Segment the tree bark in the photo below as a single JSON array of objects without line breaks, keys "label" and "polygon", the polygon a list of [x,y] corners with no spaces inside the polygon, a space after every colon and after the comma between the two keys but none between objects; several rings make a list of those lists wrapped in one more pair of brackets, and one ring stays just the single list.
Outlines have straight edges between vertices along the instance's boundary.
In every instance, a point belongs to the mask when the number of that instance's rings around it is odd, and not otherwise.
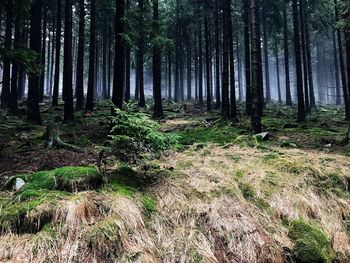
[{"label": "tree bark", "polygon": [[[33,0],[31,6],[30,13],[31,17],[30,24],[30,49],[34,51],[37,55],[36,62],[40,66],[41,40],[41,28],[42,4],[42,0]],[[40,76],[36,75],[29,76],[28,91],[27,119],[30,122],[37,124],[41,124],[42,122],[40,114],[39,103],[39,92]]]},{"label": "tree bark", "polygon": [[77,59],[76,78],[76,107],[78,110],[82,110],[84,105],[84,50],[85,20],[85,9],[84,0],[79,0],[78,5],[79,3],[79,22],[78,43],[78,55]]},{"label": "tree bark", "polygon": [[53,92],[52,105],[57,107],[58,103],[59,90],[60,70],[60,66],[61,46],[61,26],[62,28],[61,21],[62,23],[61,13],[62,9],[61,0],[57,0],[57,12],[56,17],[57,15],[56,28],[56,44],[55,51],[56,55],[55,60],[55,64],[54,85]]},{"label": "tree bark", "polygon": [[[125,44],[123,39],[124,29],[124,23],[123,18],[124,20],[125,5],[124,0],[116,0],[116,10],[115,33],[115,60],[113,89],[112,100],[113,103],[117,108],[122,109],[123,103],[123,92],[125,80]],[[140,98],[140,105],[141,107],[143,102],[142,95],[142,91],[140,90],[141,97]],[[143,52],[142,55],[143,58]]]},{"label": "tree bark", "polygon": [[95,63],[96,41],[96,4],[95,0],[91,0],[90,21],[90,36],[89,57],[89,61],[88,82],[88,86],[86,104],[86,112],[93,111],[94,105],[95,75]]},{"label": "tree bark", "polygon": [[295,64],[296,68],[297,87],[298,107],[298,121],[302,122],[305,121],[305,112],[304,95],[303,86],[302,65],[301,56],[300,35],[300,20],[298,4],[298,0],[292,0],[293,14],[294,39]]},{"label": "tree bark", "polygon": [[288,26],[287,9],[287,5],[285,2],[283,5],[283,32],[284,52],[284,62],[285,76],[286,96],[286,103],[289,107],[290,106],[292,105],[291,88],[290,84],[290,80],[289,51],[289,47],[288,30]]},{"label": "tree bark", "polygon": [[72,56],[72,5],[71,0],[65,0],[65,17],[64,40],[64,67],[63,80],[64,98],[65,96],[64,103],[64,120],[65,122],[74,120],[73,92],[72,77],[73,77]]}]

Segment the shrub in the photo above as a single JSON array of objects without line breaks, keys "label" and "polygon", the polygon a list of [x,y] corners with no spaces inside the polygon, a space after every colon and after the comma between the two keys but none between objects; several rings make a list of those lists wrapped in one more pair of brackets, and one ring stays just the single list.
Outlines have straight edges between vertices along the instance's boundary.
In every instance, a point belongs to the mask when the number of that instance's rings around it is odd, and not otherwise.
[{"label": "shrub", "polygon": [[[143,113],[130,113],[117,109],[112,121],[113,125],[110,136],[111,141],[114,152],[124,159],[128,160],[131,154],[136,154],[140,152],[145,152],[150,151],[157,152],[166,150],[177,144],[177,140],[176,136],[163,133],[159,131],[159,125],[147,115]],[[125,153],[125,152],[129,153],[129,156]]]}]

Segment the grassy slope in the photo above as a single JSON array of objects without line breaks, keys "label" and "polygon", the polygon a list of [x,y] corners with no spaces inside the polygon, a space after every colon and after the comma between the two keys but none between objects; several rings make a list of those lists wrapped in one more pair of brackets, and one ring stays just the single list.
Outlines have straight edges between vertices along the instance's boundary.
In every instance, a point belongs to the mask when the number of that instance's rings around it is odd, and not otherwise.
[{"label": "grassy slope", "polygon": [[[169,119],[160,127],[164,132],[177,134],[182,145],[179,150],[166,152],[159,158],[147,158],[131,167],[119,163],[113,158],[107,159],[101,169],[104,175],[105,184],[89,191],[74,193],[61,192],[53,188],[37,189],[39,195],[29,200],[21,198],[21,194],[0,192],[0,212],[13,212],[10,216],[23,225],[11,225],[0,237],[0,260],[44,262],[50,260],[57,262],[89,262],[95,259],[99,262],[206,262],[283,262],[283,258],[293,258],[300,262],[331,262],[335,257],[341,262],[349,262],[350,254],[349,230],[350,226],[349,183],[350,179],[349,148],[339,143],[345,134],[346,128],[341,111],[329,108],[321,108],[311,116],[306,124],[294,123],[293,111],[287,108],[269,108],[263,122],[266,130],[271,132],[271,139],[264,143],[248,137],[249,121],[242,117],[240,124],[233,127],[227,126],[225,121],[218,119],[215,114],[207,115],[189,106],[187,112],[177,109],[178,105],[167,105]],[[82,134],[70,142],[83,146],[88,142],[90,150],[100,148],[102,143],[78,126],[94,127],[107,116],[103,114],[85,119],[77,126],[64,127],[63,137],[74,132]],[[82,159],[70,161],[77,165],[93,164],[97,160]],[[151,185],[146,185],[144,180],[155,175],[164,178]],[[38,140],[31,145],[34,150],[45,152]],[[16,156],[16,141],[5,148]],[[36,140],[38,132],[33,128],[27,140]],[[330,142],[335,144],[332,149],[323,147]],[[10,234],[11,227],[19,234]]]}]

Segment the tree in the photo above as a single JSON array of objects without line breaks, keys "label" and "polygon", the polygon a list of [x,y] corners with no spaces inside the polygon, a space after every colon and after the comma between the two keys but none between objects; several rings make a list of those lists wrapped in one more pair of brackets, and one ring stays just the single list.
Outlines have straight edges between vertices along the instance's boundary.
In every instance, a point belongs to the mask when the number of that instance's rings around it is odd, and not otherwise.
[{"label": "tree", "polygon": [[112,102],[117,108],[121,109],[123,105],[123,92],[125,80],[125,45],[123,37],[124,31],[124,23],[123,18],[124,20],[125,5],[124,0],[116,0],[116,9],[115,32],[115,49],[114,76],[113,87]]},{"label": "tree", "polygon": [[289,61],[289,45],[288,32],[287,5],[289,1],[285,0],[283,2],[283,32],[284,52],[284,56],[285,76],[286,96],[286,104],[289,106],[293,105],[292,104],[291,91],[290,84],[290,80]]},{"label": "tree", "polygon": [[73,72],[72,71],[72,5],[71,0],[65,0],[65,16],[64,39],[64,70],[63,79],[64,101],[64,121],[70,121],[74,120],[73,92],[72,81]]},{"label": "tree", "polygon": [[[42,0],[33,0],[31,5],[30,12],[30,49],[34,51],[37,55],[36,64],[40,65],[41,41],[41,28],[42,4]],[[27,118],[27,121],[37,124],[41,124],[42,122],[40,114],[39,103],[39,93],[40,75],[29,75],[28,92]]]},{"label": "tree", "polygon": [[250,1],[243,1],[243,11],[244,31],[244,35],[245,57],[245,70],[246,92],[246,111],[245,109],[246,114],[250,115],[251,113],[252,102],[251,101],[251,67],[250,46],[251,42],[250,33],[250,24],[249,20],[250,12],[250,6],[249,8]]},{"label": "tree", "polygon": [[77,59],[76,76],[76,109],[80,110],[83,109],[84,99],[84,50],[85,20],[85,7],[84,0],[80,0],[78,1],[79,9],[79,23],[78,44],[78,55]]},{"label": "tree", "polygon": [[261,89],[263,89],[261,81],[262,77],[262,69],[261,49],[260,26],[260,20],[259,16],[260,0],[250,0],[251,6],[251,10],[250,14],[251,20],[251,49],[252,69],[251,96],[252,100],[251,115],[251,131],[254,135],[262,132],[261,117],[261,106],[262,102],[260,97]]},{"label": "tree", "polygon": [[94,94],[95,72],[95,62],[96,40],[96,4],[95,0],[91,0],[90,7],[90,34],[89,55],[89,63],[88,82],[88,86],[86,104],[86,112],[91,111],[93,111],[94,105]]},{"label": "tree", "polygon": [[159,119],[164,119],[164,113],[162,104],[161,85],[161,49],[159,41],[157,39],[160,33],[159,18],[159,7],[158,0],[153,0],[153,88],[154,104],[154,108],[153,117]]},{"label": "tree", "polygon": [[[8,107],[8,103],[10,94],[10,89],[11,61],[10,56],[5,56],[4,58],[3,69],[3,74],[1,100],[1,107],[6,109]],[[13,19],[13,5],[12,0],[6,0],[5,4],[6,10],[6,18],[5,37],[5,41],[4,46],[6,50],[11,50],[12,44],[12,40],[11,42],[12,37]]]},{"label": "tree", "polygon": [[57,15],[56,26],[56,37],[55,58],[55,64],[54,83],[53,92],[52,105],[57,107],[58,103],[59,89],[60,69],[61,46],[61,25],[62,21],[61,16],[61,8],[62,10],[61,0],[57,0],[57,12],[56,17]]},{"label": "tree", "polygon": [[138,75],[138,80],[137,85],[138,83],[137,91],[139,99],[139,104],[140,108],[145,106],[144,84],[144,60],[145,38],[144,23],[145,5],[144,0],[138,0],[139,7],[138,20],[138,24],[139,36],[138,40],[137,61],[137,70],[136,74]]},{"label": "tree", "polygon": [[229,47],[229,39],[230,41],[229,34],[229,24],[230,20],[229,18],[230,14],[228,9],[227,8],[228,5],[230,0],[224,0],[223,3],[223,57],[223,68],[222,72],[223,76],[222,91],[222,107],[221,111],[223,116],[228,118],[230,114],[229,105],[229,52],[230,54]]},{"label": "tree", "polygon": [[300,18],[299,13],[298,0],[292,0],[293,16],[294,38],[294,45],[295,59],[297,86],[298,108],[298,121],[302,122],[305,121],[306,116],[305,115],[304,95],[303,88],[303,80],[302,71],[301,56],[300,35]]}]

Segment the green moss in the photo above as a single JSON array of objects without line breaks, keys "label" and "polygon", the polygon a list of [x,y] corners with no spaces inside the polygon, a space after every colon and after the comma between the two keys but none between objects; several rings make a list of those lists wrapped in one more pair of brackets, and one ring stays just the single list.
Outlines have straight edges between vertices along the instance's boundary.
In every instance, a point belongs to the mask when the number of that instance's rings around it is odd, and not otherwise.
[{"label": "green moss", "polygon": [[91,189],[96,188],[102,183],[102,177],[96,168],[92,167],[74,167],[69,166],[65,167],[59,168],[49,171],[42,171],[31,174],[18,175],[10,180],[10,184],[14,182],[16,178],[21,178],[27,183],[21,190],[21,192],[35,191],[44,189],[51,190],[60,190],[73,192],[76,191]]},{"label": "green moss", "polygon": [[155,195],[153,195],[147,194],[143,196],[141,200],[144,207],[145,208],[146,216],[148,216],[148,217],[153,213],[157,211],[157,199]]},{"label": "green moss", "polygon": [[197,128],[179,132],[177,133],[180,143],[184,145],[190,145],[196,143],[214,143],[222,145],[229,143],[233,143],[237,137],[240,132],[240,128],[234,128],[227,125],[223,126],[218,125],[214,127],[204,128]]},{"label": "green moss", "polygon": [[44,213],[40,215],[40,225],[37,225],[36,222],[27,219],[28,213],[43,204],[48,204],[51,206],[55,206],[58,200],[64,196],[69,195],[66,192],[52,191],[44,189],[45,190],[26,190],[20,193],[16,196],[14,196],[7,198],[0,198],[0,232],[9,231],[13,231],[17,233],[26,232],[34,232],[39,231],[38,227],[45,225],[45,222],[49,221],[49,220],[52,215]]},{"label": "green moss", "polygon": [[289,228],[289,236],[295,243],[294,247],[293,252],[296,262],[301,263],[330,263],[334,258],[334,252],[331,246],[330,241],[324,232],[319,227],[311,225],[302,220],[295,220],[290,223]]}]

